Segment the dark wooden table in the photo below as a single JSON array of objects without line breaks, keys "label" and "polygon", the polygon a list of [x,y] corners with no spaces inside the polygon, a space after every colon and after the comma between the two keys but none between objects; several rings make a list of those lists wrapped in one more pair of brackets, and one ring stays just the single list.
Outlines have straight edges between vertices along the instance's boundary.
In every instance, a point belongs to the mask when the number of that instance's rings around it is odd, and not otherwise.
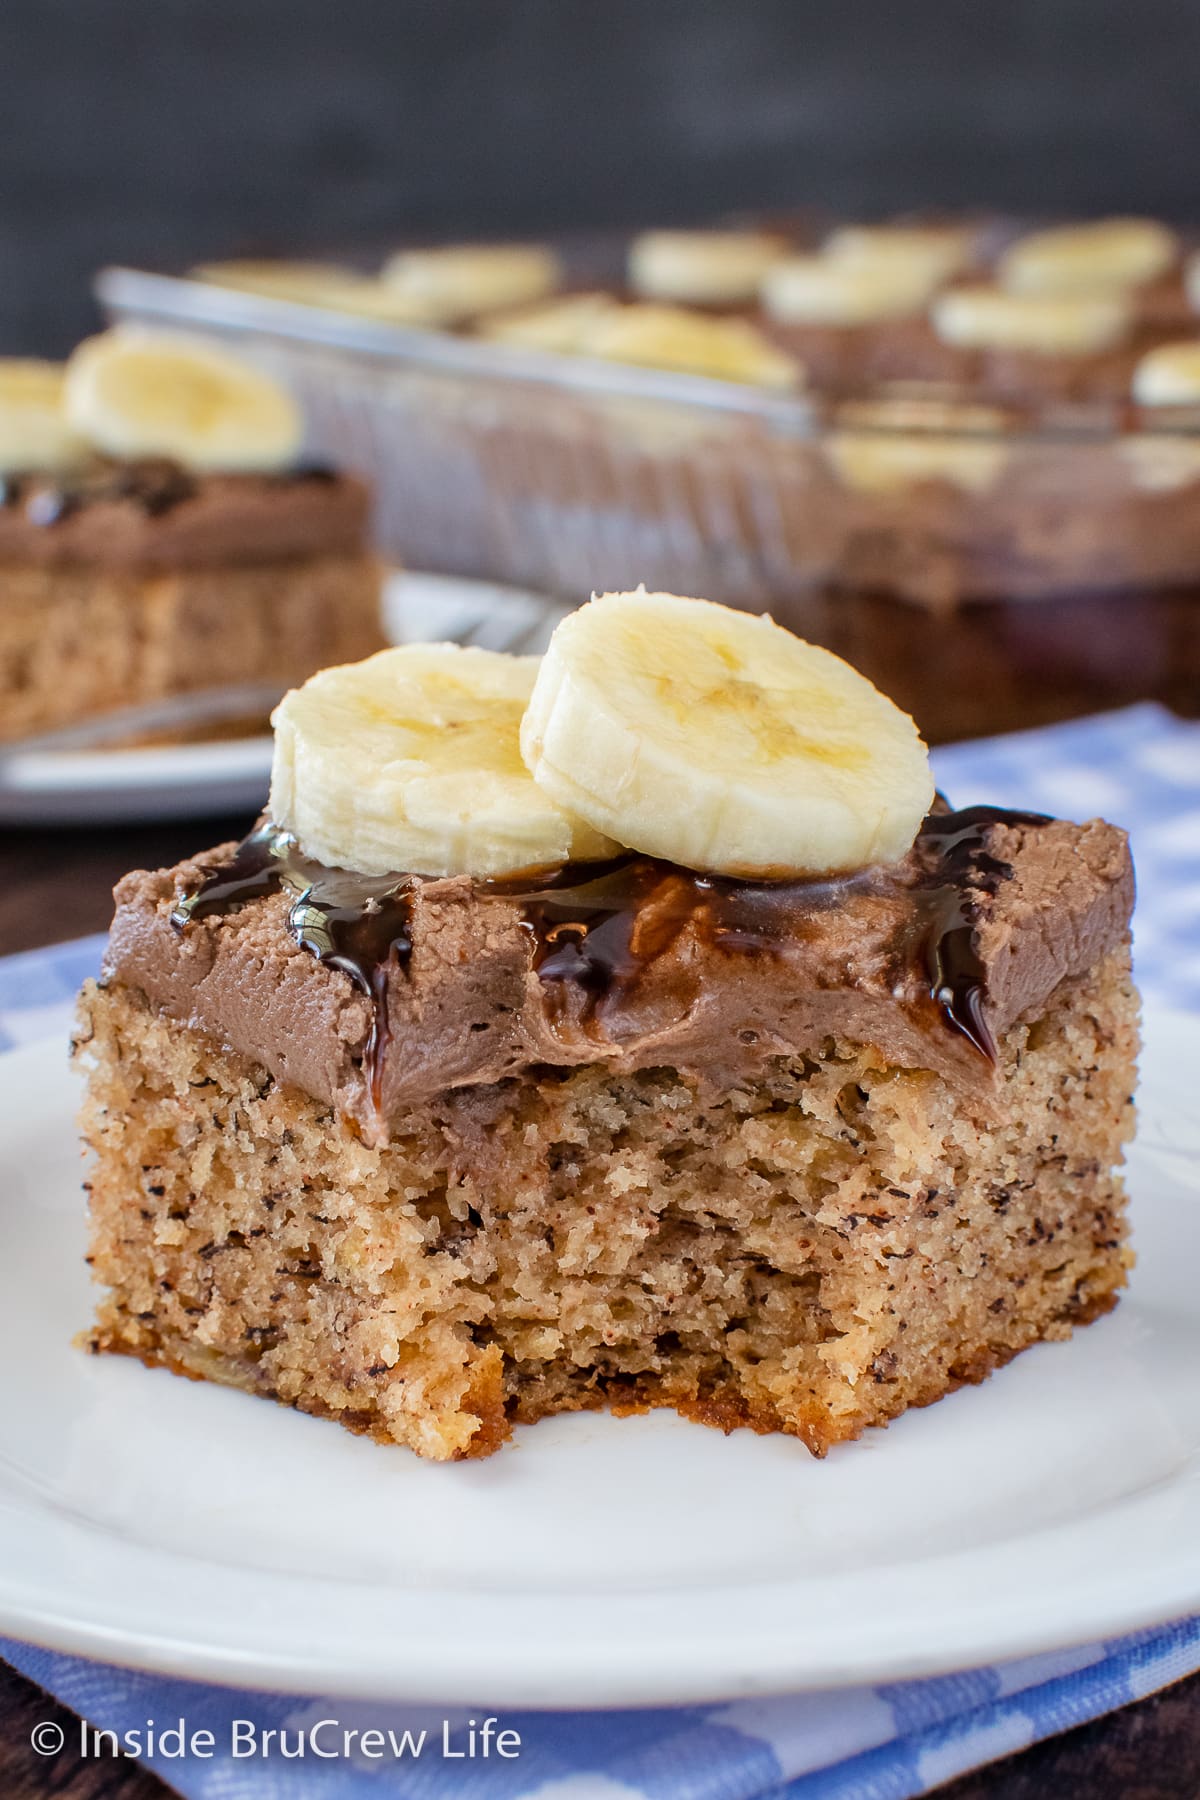
[{"label": "dark wooden table", "polygon": [[[947,1800],[1200,1800],[1200,1674],[1164,1692],[959,1781],[942,1790]],[[170,864],[200,846],[240,835],[251,822],[246,818],[177,825],[72,831],[0,833],[0,951],[7,953],[102,929],[109,923],[111,886],[127,868]],[[49,1761],[39,1758],[30,1747],[30,1731],[41,1720],[59,1720],[73,1740],[71,1715],[9,1667],[0,1662],[0,1800],[26,1800],[51,1795],[69,1800],[160,1800],[171,1791],[155,1777],[128,1763],[84,1762],[66,1753]]]}]

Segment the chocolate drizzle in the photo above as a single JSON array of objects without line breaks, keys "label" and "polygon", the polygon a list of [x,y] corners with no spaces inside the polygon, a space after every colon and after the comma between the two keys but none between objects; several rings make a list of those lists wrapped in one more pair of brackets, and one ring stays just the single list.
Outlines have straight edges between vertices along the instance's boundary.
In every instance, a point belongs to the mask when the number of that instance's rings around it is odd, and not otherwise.
[{"label": "chocolate drizzle", "polygon": [[[986,971],[975,937],[985,902],[1013,872],[989,847],[996,827],[1043,825],[1045,815],[976,807],[930,813],[905,863],[837,878],[764,883],[704,875],[631,853],[605,863],[571,865],[534,875],[475,882],[474,896],[516,905],[554,1025],[566,1013],[587,1032],[600,1034],[662,956],[693,941],[733,957],[784,956],[788,946],[820,928],[820,915],[836,905],[879,898],[903,901],[903,922],[891,946],[891,991],[899,1003],[929,1010],[992,1062],[997,1050],[986,1016]],[[406,971],[412,951],[412,902],[424,878],[405,874],[370,876],[326,867],[306,856],[292,835],[265,821],[170,914],[177,930],[280,890],[290,897],[286,926],[296,942],[326,965],[342,970],[371,1003],[372,1021],[363,1063],[376,1112],[381,1106],[383,1061],[389,1040],[388,987],[391,970]]]},{"label": "chocolate drizzle", "polygon": [[380,1111],[383,1064],[388,1043],[387,988],[389,970],[394,966],[406,969],[412,948],[410,925],[413,878],[401,875],[375,877],[329,868],[304,855],[294,836],[265,821],[239,845],[231,861],[211,873],[194,893],[181,897],[171,913],[171,925],[182,931],[194,920],[223,915],[252,900],[280,890],[291,896],[286,926],[297,943],[324,964],[343,971],[371,1002],[371,1027],[363,1055],[373,1106]]},{"label": "chocolate drizzle", "polygon": [[495,881],[476,884],[481,895],[508,899],[522,907],[522,925],[533,941],[533,967],[561,1006],[561,989],[568,985],[582,991],[581,1023],[594,1025],[609,1004],[619,1003],[643,973],[689,932],[713,949],[746,955],[770,953],[804,930],[804,920],[860,885],[863,877],[766,883],[704,875],[652,858],[629,854],[605,864],[564,866],[536,883]]},{"label": "chocolate drizzle", "polygon": [[30,524],[51,527],[94,503],[128,501],[138,506],[149,517],[162,516],[196,493],[196,479],[181,466],[167,458],[143,458],[124,463],[95,463],[55,476],[31,474],[7,477],[3,489],[3,505],[22,508]]},{"label": "chocolate drizzle", "polygon": [[333,485],[341,479],[340,472],[331,465],[317,460],[308,460],[293,465],[288,469],[279,472],[275,478],[280,484],[288,484],[296,482],[310,482],[323,485]]},{"label": "chocolate drizzle", "polygon": [[978,806],[969,809],[931,813],[923,825],[917,841],[919,854],[933,853],[927,881],[913,890],[918,926],[917,945],[928,979],[930,995],[948,1024],[967,1038],[991,1062],[997,1061],[997,1048],[985,1015],[986,971],[975,944],[975,926],[980,914],[980,895],[994,896],[1001,882],[1011,879],[1012,867],[987,849],[991,831],[998,826],[1037,826],[1049,822],[1046,815]]},{"label": "chocolate drizzle", "polygon": [[[189,470],[168,458],[142,458],[124,462],[95,462],[55,475],[32,472],[8,475],[0,479],[0,506],[22,509],[29,524],[50,528],[93,504],[129,502],[140,508],[149,519],[164,516],[198,493],[198,480]],[[332,483],[338,479],[336,472],[320,463],[303,463],[271,477],[281,485],[302,482]]]}]

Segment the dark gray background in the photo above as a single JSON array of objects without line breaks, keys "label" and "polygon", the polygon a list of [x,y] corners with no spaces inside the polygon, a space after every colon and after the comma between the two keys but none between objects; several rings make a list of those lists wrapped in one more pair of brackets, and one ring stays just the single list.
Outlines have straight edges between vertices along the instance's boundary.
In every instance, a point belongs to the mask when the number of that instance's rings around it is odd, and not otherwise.
[{"label": "dark gray background", "polygon": [[1180,217],[1200,216],[1200,4],[1190,0],[741,0],[2,0],[0,7],[0,351],[63,351],[94,323],[87,278],[105,260],[172,266],[208,255],[385,245],[406,233],[503,231],[692,218],[750,204],[815,205],[864,214],[917,204],[987,203],[1032,212],[1145,208]]}]

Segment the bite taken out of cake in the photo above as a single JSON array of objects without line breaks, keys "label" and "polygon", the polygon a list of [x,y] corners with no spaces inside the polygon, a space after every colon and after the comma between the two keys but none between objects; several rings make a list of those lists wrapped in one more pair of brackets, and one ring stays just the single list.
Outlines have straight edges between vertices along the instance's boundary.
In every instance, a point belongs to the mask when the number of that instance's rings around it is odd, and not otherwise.
[{"label": "bite taken out of cake", "polygon": [[104,1291],[90,1345],[278,1399],[438,1460],[489,1454],[521,1423],[571,1409],[668,1407],[712,1425],[791,1433],[816,1453],[989,1373],[1034,1341],[1060,1338],[1112,1307],[1130,1265],[1119,1163],[1132,1127],[1138,1011],[1128,952],[1133,873],[1121,830],[975,806],[956,812],[938,797],[913,723],[849,667],[770,622],[695,600],[639,592],[598,598],[562,622],[541,662],[443,645],[395,650],[317,676],[279,706],[270,811],[248,839],[122,882],[103,977],[82,994],[76,1053],[87,1074],[92,1270]]}]

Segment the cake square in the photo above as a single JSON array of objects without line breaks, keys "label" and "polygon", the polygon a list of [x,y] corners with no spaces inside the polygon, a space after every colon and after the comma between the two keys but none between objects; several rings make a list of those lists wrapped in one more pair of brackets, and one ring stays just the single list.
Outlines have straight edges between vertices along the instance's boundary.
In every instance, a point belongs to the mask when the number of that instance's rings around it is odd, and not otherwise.
[{"label": "cake square", "polygon": [[121,882],[105,972],[83,995],[76,1053],[87,1067],[93,1274],[105,1289],[90,1346],[235,1385],[441,1460],[489,1454],[521,1423],[569,1409],[670,1407],[709,1424],[794,1434],[816,1454],[987,1373],[1034,1341],[1061,1338],[1113,1306],[1131,1262],[1118,1164],[1131,1129],[1138,1008],[1128,963],[1132,870],[1122,831],[977,808],[931,813],[904,859],[831,882],[720,880],[634,853],[527,881],[356,875],[320,867],[276,824],[187,864]]},{"label": "cake square", "polygon": [[121,463],[96,462],[85,470],[5,479],[0,500],[0,740],[16,740],[106,713],[224,684],[265,684],[282,690],[329,663],[356,660],[381,647],[380,568],[367,543],[369,492],[358,479],[314,466],[275,474],[194,474],[160,458]]},{"label": "cake square", "polygon": [[1129,1264],[1119,1164],[1131,1126],[1138,1009],[1128,961],[1133,872],[1121,830],[943,801],[913,723],[846,664],[762,618],[642,589],[595,599],[559,623],[541,660],[447,646],[410,646],[318,674],[279,705],[269,810],[245,842],[121,884],[102,980],[83,993],[77,1051],[87,1067],[93,1271],[106,1290],[90,1344],[265,1394],[440,1460],[487,1455],[520,1423],[576,1409],[669,1407],[711,1424],[793,1434],[816,1454],[990,1371],[1034,1341],[1062,1337],[1112,1306]]},{"label": "cake square", "polygon": [[[118,327],[82,343],[65,366],[0,357],[0,743],[24,739],[211,688],[285,689],[327,664],[361,658],[383,647],[379,565],[368,546],[370,494],[362,480],[304,460],[302,415],[290,394],[256,367],[199,337]],[[243,727],[272,703],[247,694]]]}]

